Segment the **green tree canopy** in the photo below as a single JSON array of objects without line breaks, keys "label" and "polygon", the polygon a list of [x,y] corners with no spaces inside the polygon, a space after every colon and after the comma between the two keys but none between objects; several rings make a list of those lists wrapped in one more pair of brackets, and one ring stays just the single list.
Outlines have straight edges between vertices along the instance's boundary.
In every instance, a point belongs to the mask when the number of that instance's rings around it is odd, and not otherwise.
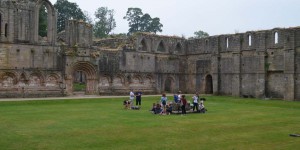
[{"label": "green tree canopy", "polygon": [[194,33],[195,36],[193,38],[199,39],[200,38],[204,38],[209,36],[209,34],[203,31],[200,30],[195,32]]},{"label": "green tree canopy", "polygon": [[164,26],[160,23],[160,19],[156,17],[157,18],[152,18],[148,13],[144,14],[140,8],[128,8],[126,15],[122,18],[125,19],[129,22],[129,30],[128,34],[131,34],[135,32],[151,32],[153,33],[162,32],[162,29],[160,29]]},{"label": "green tree canopy", "polygon": [[93,30],[94,30],[94,36],[98,38],[102,38],[107,37],[110,32],[116,27],[116,23],[114,17],[114,9],[110,10],[106,7],[99,7],[95,13],[96,20],[95,23]]},{"label": "green tree canopy", "polygon": [[81,20],[86,21],[86,17],[83,12],[76,3],[70,2],[67,0],[57,0],[57,1],[54,5],[58,12],[57,27],[59,33],[65,29],[65,21],[71,19]]}]

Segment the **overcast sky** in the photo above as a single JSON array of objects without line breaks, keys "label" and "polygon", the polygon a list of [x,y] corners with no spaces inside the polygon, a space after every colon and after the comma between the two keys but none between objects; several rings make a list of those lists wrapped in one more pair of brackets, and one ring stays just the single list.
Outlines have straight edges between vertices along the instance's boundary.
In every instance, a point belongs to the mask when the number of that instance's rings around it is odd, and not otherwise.
[{"label": "overcast sky", "polygon": [[[156,17],[160,18],[163,25],[163,32],[159,34],[169,35],[173,35],[189,37],[192,36],[195,31],[202,30],[212,35],[229,34],[233,34],[237,32],[242,33],[247,31],[251,31],[267,29],[271,29],[277,27],[281,27],[283,28],[300,26],[300,0],[69,0],[69,2],[76,2],[83,11],[87,11],[93,17],[97,8],[102,7],[108,7],[108,9],[114,9],[117,26],[113,32],[116,33],[128,33],[128,22],[123,19],[129,7],[136,7],[141,8],[144,14],[149,13],[153,18]],[[54,4],[57,0],[49,0]]]}]

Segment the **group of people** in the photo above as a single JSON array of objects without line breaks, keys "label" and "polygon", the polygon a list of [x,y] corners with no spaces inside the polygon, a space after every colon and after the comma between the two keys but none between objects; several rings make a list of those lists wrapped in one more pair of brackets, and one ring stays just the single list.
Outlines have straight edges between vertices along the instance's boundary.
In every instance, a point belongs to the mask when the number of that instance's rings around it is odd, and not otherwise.
[{"label": "group of people", "polygon": [[[186,113],[186,106],[189,104],[185,96],[181,94],[181,91],[178,91],[174,96],[174,101],[172,102],[168,102],[168,99],[165,93],[163,93],[159,103],[153,103],[152,109],[151,110],[154,114],[169,115],[171,114],[173,110],[177,110],[179,112],[181,109],[181,112],[184,116]],[[129,94],[129,100],[124,100],[123,104],[126,110],[127,109],[140,109],[142,93],[140,89],[136,92],[132,92],[134,91],[132,89]],[[206,109],[205,110],[204,104],[205,98],[200,98],[199,94],[197,92],[192,98],[193,103],[192,108],[193,106],[193,112],[205,113]],[[134,106],[134,98],[136,101],[136,106]]]},{"label": "group of people", "polygon": [[[132,89],[129,94],[129,100],[124,100],[123,104],[125,109],[139,109],[141,105],[141,102],[142,94],[141,90],[138,90],[138,91],[134,93]],[[134,106],[134,99],[136,99],[136,106]]]},{"label": "group of people", "polygon": [[[186,106],[189,104],[187,100],[186,99],[185,95],[182,95],[180,90],[177,94],[174,94],[174,103],[172,102],[168,102],[168,100],[165,93],[163,94],[159,103],[153,103],[153,105],[151,111],[155,114],[168,115],[172,113],[174,105],[176,108],[177,106],[176,110],[181,110],[181,112],[184,116],[186,113]],[[204,104],[205,98],[200,98],[198,93],[197,93],[192,97],[193,101],[193,112],[205,113],[206,109],[205,110]]]}]

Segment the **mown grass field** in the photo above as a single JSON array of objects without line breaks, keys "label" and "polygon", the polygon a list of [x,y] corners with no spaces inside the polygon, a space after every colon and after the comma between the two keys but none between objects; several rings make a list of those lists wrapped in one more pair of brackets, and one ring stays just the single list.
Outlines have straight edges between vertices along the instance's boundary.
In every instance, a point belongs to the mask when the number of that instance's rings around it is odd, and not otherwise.
[{"label": "mown grass field", "polygon": [[124,98],[89,99],[71,100],[29,101],[7,102],[0,102],[0,149],[34,150],[39,149],[45,150],[92,149],[167,149],[208,149],[206,150],[218,149],[243,150],[248,149],[259,150],[268,149],[272,150],[277,149],[283,149],[292,150],[300,148],[300,137],[290,137],[289,134],[294,133],[300,133],[300,102],[293,102],[270,100],[245,99],[229,97],[206,96],[205,105],[208,110],[207,114],[170,115],[166,116],[154,115],[149,112],[153,102],[157,101],[160,97],[142,97],[142,110],[124,110],[122,104]]}]

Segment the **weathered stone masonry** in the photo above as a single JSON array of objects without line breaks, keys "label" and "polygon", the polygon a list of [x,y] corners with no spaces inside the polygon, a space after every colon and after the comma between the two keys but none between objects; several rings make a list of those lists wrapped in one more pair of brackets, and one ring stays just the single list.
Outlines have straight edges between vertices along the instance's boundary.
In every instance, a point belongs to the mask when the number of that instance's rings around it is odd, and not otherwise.
[{"label": "weathered stone masonry", "polygon": [[[39,97],[73,95],[74,74],[79,71],[85,74],[86,94],[109,95],[127,94],[130,89],[141,89],[145,93],[160,93],[164,91],[173,92],[180,90],[186,93],[193,93],[197,90],[201,93],[264,98],[276,98],[290,100],[300,100],[299,70],[300,66],[300,28],[277,28],[270,30],[256,31],[227,35],[212,36],[206,38],[189,40],[172,36],[162,36],[145,33],[139,33],[127,38],[106,39],[93,41],[92,36],[92,26],[82,21],[70,20],[66,22],[66,28],[64,32],[56,34],[56,12],[49,0],[2,0],[0,4],[0,97]],[[39,10],[43,5],[47,8],[48,16],[47,37],[38,36],[39,16]]]}]

